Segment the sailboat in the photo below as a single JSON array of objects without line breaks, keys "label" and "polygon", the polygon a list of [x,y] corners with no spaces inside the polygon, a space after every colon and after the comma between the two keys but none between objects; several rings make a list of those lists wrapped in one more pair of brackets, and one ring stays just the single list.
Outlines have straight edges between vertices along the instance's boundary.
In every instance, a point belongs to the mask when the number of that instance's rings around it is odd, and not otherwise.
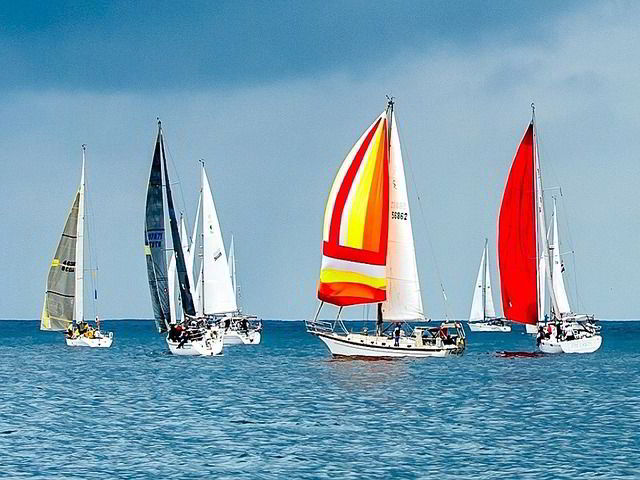
[{"label": "sailboat", "polygon": [[[223,340],[219,329],[211,327],[201,318],[197,318],[191,286],[192,282],[188,270],[175,211],[168,173],[161,122],[158,120],[158,128],[147,192],[145,215],[145,256],[154,317],[158,331],[162,333],[168,332],[166,339],[170,352],[175,355],[190,356],[210,356],[222,354]],[[170,224],[170,229],[175,260],[175,269],[184,319],[180,323],[172,316],[167,269],[167,252],[165,242],[165,219],[163,185],[163,178]]]},{"label": "sailboat", "polygon": [[511,325],[502,318],[496,316],[492,295],[489,263],[488,240],[485,238],[485,244],[475,286],[468,325],[472,332],[511,332]]},{"label": "sailboat", "polygon": [[[104,348],[111,347],[113,340],[113,332],[104,332],[100,330],[99,319],[96,315],[95,327],[84,320],[84,249],[85,227],[85,162],[86,146],[82,145],[83,154],[81,180],[69,213],[48,274],[47,285],[41,318],[40,329],[44,331],[66,331],[65,339],[68,346],[80,346]],[[97,290],[93,297],[97,300]]]},{"label": "sailboat", "polygon": [[[602,341],[598,326],[593,323],[593,317],[571,314],[561,274],[557,239],[557,215],[554,215],[554,237],[551,246],[547,234],[544,199],[535,125],[535,110],[532,104],[533,113],[532,119],[521,141],[512,163],[503,194],[498,221],[498,252],[502,299],[504,314],[510,321],[538,327],[538,346],[543,353],[590,353],[599,349]],[[545,281],[548,286],[550,301],[549,321],[545,323]],[[558,265],[549,266],[550,258],[558,259]]]},{"label": "sailboat", "polygon": [[202,260],[196,292],[196,309],[201,316],[207,319],[209,323],[218,324],[222,330],[225,345],[243,344],[248,345],[258,345],[261,340],[262,325],[255,316],[243,314],[238,307],[235,271],[235,254],[232,240],[230,248],[229,260],[227,260],[221,229],[204,163],[202,161],[201,178],[202,222]]},{"label": "sailboat", "polygon": [[[333,183],[326,206],[323,233],[323,255],[317,294],[320,304],[313,320],[306,321],[307,331],[316,336],[326,345],[333,356],[386,358],[403,357],[439,357],[462,353],[465,347],[465,335],[461,322],[446,322],[435,328],[419,327],[411,328],[409,321],[427,321],[423,312],[423,305],[419,281],[407,190],[393,99],[389,99],[388,106],[358,140],[343,162]],[[340,316],[344,307],[377,304],[376,334],[370,333],[366,327],[356,333],[348,331]],[[340,307],[334,322],[319,320],[321,309],[326,302]]]}]

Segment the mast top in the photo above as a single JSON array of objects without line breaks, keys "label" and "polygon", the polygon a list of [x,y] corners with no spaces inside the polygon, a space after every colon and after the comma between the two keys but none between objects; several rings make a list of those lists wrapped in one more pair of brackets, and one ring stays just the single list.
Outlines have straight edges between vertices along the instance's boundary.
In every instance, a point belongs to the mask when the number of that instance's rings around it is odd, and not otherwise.
[{"label": "mast top", "polygon": [[81,146],[82,150],[84,151],[82,152],[86,151],[86,146],[88,145],[83,143]]},{"label": "mast top", "polygon": [[392,111],[395,103],[395,97],[391,95],[386,95],[387,101],[387,110]]},{"label": "mast top", "polygon": [[159,117],[157,117],[157,124],[159,129],[161,129],[161,121]]},{"label": "mast top", "polygon": [[535,119],[535,105],[532,101],[531,106],[532,112],[532,116],[531,123],[534,123]]}]

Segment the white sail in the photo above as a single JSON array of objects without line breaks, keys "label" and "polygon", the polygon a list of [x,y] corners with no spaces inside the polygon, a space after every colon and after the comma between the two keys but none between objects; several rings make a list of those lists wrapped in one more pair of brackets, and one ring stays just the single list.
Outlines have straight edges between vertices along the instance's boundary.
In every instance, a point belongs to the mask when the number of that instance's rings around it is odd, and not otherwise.
[{"label": "white sail", "polygon": [[195,263],[197,239],[197,233],[199,221],[201,205],[202,196],[200,194],[198,201],[197,209],[189,248],[190,252],[189,261],[187,264],[187,268],[189,272],[193,273]]},{"label": "white sail", "polygon": [[[539,282],[549,281],[549,295],[554,311],[558,312],[557,304],[553,288],[551,283],[551,279],[549,261],[549,249],[546,232],[546,221],[544,209],[544,201],[540,167],[537,144],[537,136],[534,129],[534,156],[536,176],[536,205],[538,216],[538,232],[542,240],[541,257],[542,262],[539,266],[538,273]],[[539,318],[544,318],[544,314],[542,306],[544,305],[544,296],[540,294],[544,292],[544,285],[539,287],[538,303],[539,309]]]},{"label": "white sail", "polygon": [[169,307],[170,312],[170,316],[172,323],[179,323],[179,319],[177,315],[177,311],[176,278],[177,280],[176,271],[176,259],[174,254],[171,254],[167,275],[168,285]]},{"label": "white sail", "polygon": [[546,260],[542,254],[538,261],[538,322],[540,323],[544,322],[545,318],[545,295],[546,273]]},{"label": "white sail", "polygon": [[496,318],[496,313],[492,295],[491,283],[490,276],[490,267],[488,247],[487,242],[485,244],[485,285],[485,316],[488,318]]},{"label": "white sail", "polygon": [[197,317],[201,317],[205,315],[204,314],[202,306],[203,302],[202,291],[202,263],[200,266],[196,287],[196,295],[194,299],[196,314]]},{"label": "white sail", "polygon": [[470,313],[469,317],[469,321],[473,321],[484,320],[483,303],[483,276],[485,261],[486,250],[483,250],[483,252],[474,289],[472,304]]},{"label": "white sail", "polygon": [[395,116],[392,116],[389,169],[390,195],[388,242],[386,275],[387,279],[387,300],[382,304],[383,318],[389,321],[423,319],[424,315],[416,259],[408,197],[402,155]]},{"label": "white sail", "polygon": [[570,313],[571,311],[563,277],[563,268],[559,249],[560,247],[559,243],[557,215],[556,201],[554,197],[553,206],[553,240],[549,247],[552,254],[552,280],[553,288],[557,304],[559,314],[564,315]]},{"label": "white sail", "polygon": [[203,310],[205,314],[219,314],[237,311],[237,305],[231,282],[224,244],[209,182],[203,164],[202,171],[202,205],[203,227],[203,274],[204,278],[203,295]]},{"label": "white sail", "polygon": [[84,235],[85,213],[85,145],[82,146],[83,154],[81,180],[78,193],[79,199],[77,225],[77,239],[75,257],[75,306],[74,317],[76,322],[84,321]]},{"label": "white sail", "polygon": [[232,234],[231,240],[231,244],[230,244],[228,261],[233,290],[236,300],[237,304],[238,291],[237,293],[236,269],[235,259],[234,242],[234,238]]}]

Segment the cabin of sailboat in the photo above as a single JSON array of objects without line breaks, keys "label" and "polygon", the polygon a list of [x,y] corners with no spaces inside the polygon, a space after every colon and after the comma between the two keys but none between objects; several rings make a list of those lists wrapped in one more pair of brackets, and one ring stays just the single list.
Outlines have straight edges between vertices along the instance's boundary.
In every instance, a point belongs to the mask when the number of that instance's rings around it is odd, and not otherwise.
[{"label": "cabin of sailboat", "polygon": [[[416,328],[411,330],[407,321],[426,321],[424,313],[416,260],[407,189],[397,126],[393,110],[394,104],[391,99],[385,110],[361,136],[343,162],[330,190],[324,217],[322,260],[317,296],[321,303],[314,319],[306,322],[307,330],[322,340],[334,356],[399,357],[444,356],[453,353],[461,353],[464,348],[464,331],[460,323],[444,324],[438,329]],[[343,307],[377,304],[378,318],[375,335],[370,335],[367,328],[359,333],[348,332],[340,317]],[[340,307],[336,322],[325,322],[317,319],[325,302]],[[337,325],[342,328],[342,332],[336,330]],[[449,329],[456,330],[451,335]]]},{"label": "cabin of sailboat", "polygon": [[84,306],[84,284],[85,198],[85,161],[86,145],[82,145],[83,154],[81,180],[69,213],[49,271],[41,319],[40,329],[46,331],[66,331],[65,340],[68,346],[110,347],[113,341],[113,332],[101,332],[98,318],[96,315],[96,324],[92,325],[85,321]]},{"label": "cabin of sailboat", "polygon": [[[557,213],[554,201],[554,219],[553,242],[549,243],[546,226],[545,208],[534,115],[524,134],[512,163],[503,194],[498,221],[498,253],[503,309],[506,317],[511,321],[538,328],[538,346],[545,353],[586,353],[598,350],[602,338],[597,334],[599,329],[593,322],[593,317],[577,316],[570,311],[563,280],[558,248]],[[545,316],[545,282],[548,286],[550,313]],[[545,317],[550,320],[544,325]]]}]

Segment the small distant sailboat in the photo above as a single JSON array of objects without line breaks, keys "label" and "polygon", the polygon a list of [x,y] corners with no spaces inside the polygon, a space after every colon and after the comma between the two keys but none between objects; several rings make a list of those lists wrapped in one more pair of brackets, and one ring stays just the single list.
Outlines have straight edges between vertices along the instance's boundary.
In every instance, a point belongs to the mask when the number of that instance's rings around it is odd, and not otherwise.
[{"label": "small distant sailboat", "polygon": [[482,257],[476,281],[468,325],[472,332],[511,332],[511,325],[503,318],[496,316],[492,295],[489,262],[488,241],[486,238]]},{"label": "small distant sailboat", "polygon": [[[503,309],[506,317],[511,321],[533,326],[538,332],[538,346],[543,353],[592,353],[600,348],[602,338],[592,316],[571,314],[563,279],[558,247],[557,214],[554,214],[553,241],[550,245],[547,233],[541,171],[539,162],[534,114],[513,160],[503,195],[498,221],[498,253]],[[550,309],[549,321],[545,323],[545,282],[549,285]],[[553,263],[549,269],[549,262],[553,257]]]},{"label": "small distant sailboat", "polygon": [[[463,353],[465,346],[464,330],[460,322],[446,322],[435,328],[418,327],[410,328],[409,321],[426,321],[419,282],[406,182],[397,126],[393,110],[394,104],[391,98],[386,109],[364,133],[343,162],[333,183],[325,211],[322,264],[317,293],[320,304],[314,319],[306,322],[307,331],[316,336],[327,346],[333,356],[386,358],[403,357],[438,357]],[[348,332],[340,316],[343,308],[350,305],[378,304],[378,317],[375,334],[370,334],[366,328],[360,333]],[[336,320],[332,322],[317,320],[325,302],[338,306],[339,310]],[[335,331],[338,324],[342,331]],[[385,328],[384,321],[391,322]]]},{"label": "small distant sailboat", "polygon": [[233,241],[230,247],[229,262],[227,259],[221,230],[209,181],[206,172],[204,162],[202,162],[201,179],[202,219],[202,260],[196,292],[196,310],[200,316],[206,318],[209,323],[219,324],[223,333],[225,345],[243,344],[248,345],[257,345],[261,342],[262,323],[257,321],[257,317],[243,314],[238,307],[237,300],[237,289],[235,271],[235,255]]},{"label": "small distant sailboat", "polygon": [[[161,122],[158,120],[158,130],[147,192],[145,222],[145,253],[152,304],[157,328],[160,333],[168,332],[166,339],[170,352],[175,355],[192,356],[210,356],[222,354],[223,340],[221,332],[207,323],[201,318],[197,318],[191,286],[192,282],[189,275],[175,211],[167,167]],[[184,318],[182,322],[177,322],[176,318],[172,317],[165,240],[165,219],[163,185],[163,178],[170,224],[170,228],[175,260],[175,268]]]},{"label": "small distant sailboat", "polygon": [[[94,326],[84,320],[84,260],[85,216],[85,158],[86,146],[82,145],[83,154],[82,169],[80,185],[76,193],[51,265],[49,272],[41,319],[40,329],[44,331],[67,331],[65,338],[67,346],[81,346],[99,348],[107,348],[111,346],[113,341],[113,332],[101,332],[98,317]],[[97,290],[93,297],[97,298]]]}]

